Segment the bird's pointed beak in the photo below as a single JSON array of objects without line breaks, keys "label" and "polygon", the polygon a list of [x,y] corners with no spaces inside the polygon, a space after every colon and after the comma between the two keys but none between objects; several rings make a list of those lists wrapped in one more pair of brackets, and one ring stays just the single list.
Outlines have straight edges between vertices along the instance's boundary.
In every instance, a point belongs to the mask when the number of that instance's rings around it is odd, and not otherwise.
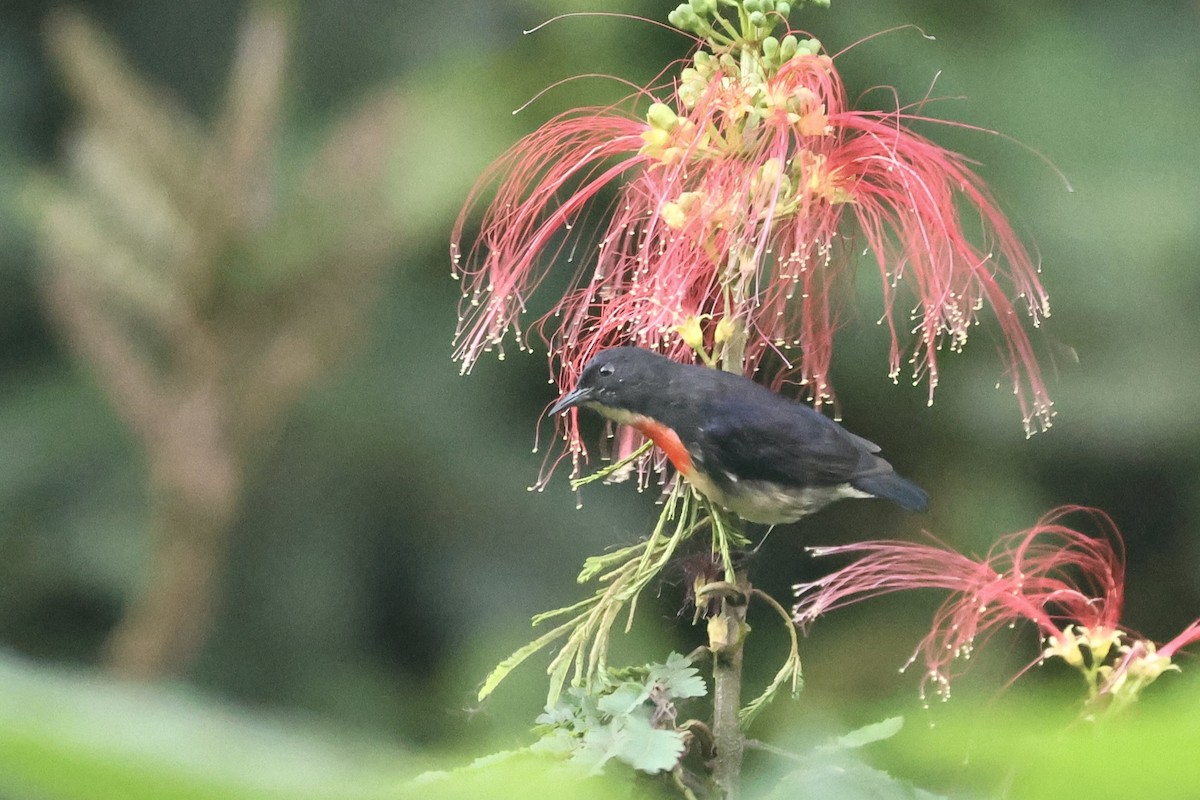
[{"label": "bird's pointed beak", "polygon": [[592,389],[585,387],[579,387],[563,396],[548,412],[548,416],[554,416],[570,408],[587,401],[592,396]]}]

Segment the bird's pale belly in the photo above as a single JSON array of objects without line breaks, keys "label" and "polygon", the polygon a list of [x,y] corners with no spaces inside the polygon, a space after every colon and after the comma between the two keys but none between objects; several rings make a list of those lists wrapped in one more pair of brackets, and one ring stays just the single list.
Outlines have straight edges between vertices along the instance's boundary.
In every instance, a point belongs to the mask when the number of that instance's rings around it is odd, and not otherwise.
[{"label": "bird's pale belly", "polygon": [[764,524],[776,524],[794,522],[807,515],[815,512],[834,501],[845,498],[865,498],[871,496],[846,484],[815,487],[787,487],[767,481],[734,481],[724,489],[716,485],[708,476],[696,471],[688,479],[696,489],[712,501],[747,521]]}]

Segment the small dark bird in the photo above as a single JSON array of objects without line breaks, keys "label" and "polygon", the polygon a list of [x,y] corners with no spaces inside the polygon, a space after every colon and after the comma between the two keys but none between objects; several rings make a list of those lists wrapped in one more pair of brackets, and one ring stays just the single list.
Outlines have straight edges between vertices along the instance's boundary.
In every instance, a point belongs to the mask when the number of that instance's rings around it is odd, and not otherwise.
[{"label": "small dark bird", "polygon": [[591,409],[620,424],[631,425],[661,448],[684,478],[711,501],[750,522],[773,524],[795,521],[840,498],[886,498],[911,511],[925,511],[929,497],[919,486],[895,473],[891,465],[877,454],[880,448],[804,404],[790,400],[742,376],[702,366],[680,364],[648,350],[634,347],[619,347],[600,352],[586,366],[575,389],[560,399],[549,411],[553,415],[575,406]]}]

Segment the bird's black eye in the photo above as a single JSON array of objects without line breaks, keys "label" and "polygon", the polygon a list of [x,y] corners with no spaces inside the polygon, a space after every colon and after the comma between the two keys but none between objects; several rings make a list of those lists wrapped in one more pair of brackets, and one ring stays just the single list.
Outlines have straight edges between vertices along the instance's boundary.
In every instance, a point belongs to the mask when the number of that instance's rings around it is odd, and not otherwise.
[{"label": "bird's black eye", "polygon": [[614,373],[614,369],[612,365],[605,364],[600,367],[598,371],[599,375],[604,376],[608,376]]}]

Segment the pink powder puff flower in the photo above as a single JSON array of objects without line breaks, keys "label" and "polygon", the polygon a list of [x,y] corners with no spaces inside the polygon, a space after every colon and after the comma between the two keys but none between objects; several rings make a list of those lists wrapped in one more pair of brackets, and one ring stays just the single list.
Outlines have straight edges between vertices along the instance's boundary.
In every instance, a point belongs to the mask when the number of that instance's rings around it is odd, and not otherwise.
[{"label": "pink powder puff flower", "polygon": [[1131,637],[1118,647],[1117,655],[1111,664],[1098,665],[1093,698],[1105,702],[1113,709],[1120,709],[1137,699],[1142,689],[1167,671],[1179,671],[1179,667],[1173,663],[1173,656],[1181,649],[1200,640],[1200,619],[1194,621],[1179,634],[1161,647],[1149,640]]},{"label": "pink powder puff flower", "polygon": [[[967,160],[907,128],[912,121],[932,121],[916,106],[880,111],[852,109],[833,60],[815,42],[788,35],[781,42],[768,36],[758,51],[697,52],[666,93],[650,86],[619,107],[578,109],[561,114],[518,142],[486,171],[468,198],[451,235],[454,273],[464,284],[455,354],[466,372],[485,351],[500,348],[509,334],[523,350],[532,329],[549,347],[553,379],[561,392],[573,386],[586,362],[600,350],[620,344],[638,344],[688,362],[695,350],[677,334],[677,328],[702,320],[702,334],[713,347],[718,324],[737,332],[726,345],[750,375],[766,365],[771,386],[796,380],[818,407],[835,399],[829,377],[835,333],[860,249],[872,252],[885,296],[880,322],[890,331],[889,375],[898,380],[906,347],[914,381],[926,380],[932,403],[942,346],[959,351],[987,305],[998,323],[1001,355],[1029,432],[1050,425],[1052,407],[1017,302],[1036,326],[1050,311],[1033,262]],[[552,270],[571,270],[564,296],[531,325],[521,322],[531,296]],[[576,473],[587,454],[572,413],[559,422]],[[468,222],[487,197],[477,238],[462,245]],[[543,482],[557,459],[549,458]]]},{"label": "pink powder puff flower", "polygon": [[[969,558],[941,544],[877,541],[811,549],[815,555],[858,555],[854,562],[818,580],[795,585],[794,619],[804,626],[826,612],[869,598],[904,590],[934,588],[951,592],[935,613],[931,632],[923,638],[906,666],[922,659],[926,670],[921,685],[922,699],[930,682],[945,700],[957,661],[968,659],[976,646],[1002,628],[1026,619],[1036,625],[1045,648],[1032,665],[1055,656],[1084,673],[1089,683],[1089,702],[1092,706],[1108,703],[1123,704],[1135,698],[1142,688],[1172,666],[1171,657],[1181,648],[1200,639],[1200,619],[1162,648],[1120,627],[1125,582],[1123,542],[1111,519],[1100,510],[1069,505],[1049,512],[1032,528],[1002,537],[982,559]],[[1100,535],[1087,535],[1061,523],[1062,518],[1079,514],[1088,516]]]}]

